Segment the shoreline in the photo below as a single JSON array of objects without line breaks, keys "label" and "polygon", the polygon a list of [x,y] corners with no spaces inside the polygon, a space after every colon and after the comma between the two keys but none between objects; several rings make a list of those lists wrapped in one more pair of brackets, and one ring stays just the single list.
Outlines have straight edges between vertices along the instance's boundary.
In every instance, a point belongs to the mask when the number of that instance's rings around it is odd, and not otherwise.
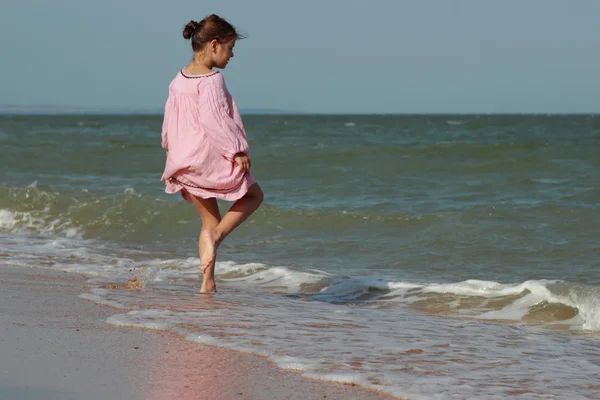
[{"label": "shoreline", "polygon": [[396,399],[389,395],[359,386],[307,378],[296,371],[283,370],[264,357],[208,345],[190,342],[172,332],[118,327],[107,324],[106,319],[119,311],[77,297],[85,291],[87,276],[41,268],[12,266],[0,264],[0,327],[0,392],[5,400],[30,399],[165,399],[296,399],[301,392],[304,399]]}]

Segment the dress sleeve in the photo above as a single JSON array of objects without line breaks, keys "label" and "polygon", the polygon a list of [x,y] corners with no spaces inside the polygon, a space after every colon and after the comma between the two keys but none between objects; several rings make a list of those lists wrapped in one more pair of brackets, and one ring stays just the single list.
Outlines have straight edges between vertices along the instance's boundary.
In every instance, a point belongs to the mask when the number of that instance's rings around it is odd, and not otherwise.
[{"label": "dress sleeve", "polygon": [[161,146],[167,151],[168,151],[168,133],[169,119],[171,111],[172,100],[170,96],[169,97],[165,105],[161,136],[162,138],[161,142]]},{"label": "dress sleeve", "polygon": [[233,161],[235,154],[241,153],[248,154],[248,144],[245,132],[243,127],[239,126],[234,119],[234,110],[235,104],[226,88],[223,77],[220,73],[216,73],[203,80],[199,87],[200,117],[199,115],[200,124],[208,136],[227,160]]}]

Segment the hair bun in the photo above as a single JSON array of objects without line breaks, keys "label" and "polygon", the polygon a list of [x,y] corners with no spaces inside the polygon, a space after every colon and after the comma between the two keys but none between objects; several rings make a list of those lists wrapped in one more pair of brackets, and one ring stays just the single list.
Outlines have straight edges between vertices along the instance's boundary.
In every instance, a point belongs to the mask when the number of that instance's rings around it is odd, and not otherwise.
[{"label": "hair bun", "polygon": [[198,26],[198,23],[194,21],[190,21],[184,28],[183,32],[183,36],[186,40],[190,39],[193,35]]}]

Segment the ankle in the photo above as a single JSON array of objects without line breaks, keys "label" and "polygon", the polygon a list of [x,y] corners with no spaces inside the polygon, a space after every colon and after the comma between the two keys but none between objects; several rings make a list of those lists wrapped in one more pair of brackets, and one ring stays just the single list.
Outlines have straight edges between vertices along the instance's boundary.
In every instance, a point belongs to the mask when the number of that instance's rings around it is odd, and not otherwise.
[{"label": "ankle", "polygon": [[215,284],[214,276],[210,276],[212,277],[204,277],[201,284],[201,287],[213,287],[217,284]]}]

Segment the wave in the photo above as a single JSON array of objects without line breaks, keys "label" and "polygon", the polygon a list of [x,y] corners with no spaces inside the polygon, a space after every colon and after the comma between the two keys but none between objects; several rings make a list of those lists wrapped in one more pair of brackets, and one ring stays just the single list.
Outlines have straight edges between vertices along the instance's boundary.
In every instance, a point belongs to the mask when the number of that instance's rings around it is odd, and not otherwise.
[{"label": "wave", "polygon": [[[53,235],[66,237],[112,239],[140,241],[155,240],[163,236],[180,236],[183,230],[185,234],[197,231],[197,216],[191,208],[183,206],[175,198],[167,200],[153,196],[139,193],[131,187],[117,193],[99,195],[86,190],[74,191],[57,191],[48,186],[33,184],[27,187],[14,187],[0,186],[0,232],[45,235]],[[349,228],[368,223],[386,224],[407,222],[416,223],[430,223],[440,219],[435,214],[429,215],[380,211],[376,207],[360,210],[282,208],[264,204],[253,216],[254,223],[261,225],[290,224],[297,228],[320,228],[324,225]]]},{"label": "wave", "polygon": [[[119,193],[107,195],[96,195],[85,190],[77,191],[58,192],[47,186],[34,185],[24,188],[11,188],[0,185],[0,232],[30,234],[48,236],[121,239],[129,237],[134,240],[142,238],[148,231],[154,229],[158,232],[158,227],[166,223],[167,218],[181,219],[186,217],[177,208],[163,200],[141,195],[132,188],[128,188]],[[169,211],[168,216],[163,215],[165,210]]]},{"label": "wave", "polygon": [[340,304],[368,305],[377,307],[406,306],[422,312],[487,320],[509,321],[548,326],[561,324],[575,326],[584,330],[600,331],[600,286],[584,286],[556,280],[532,280],[519,283],[505,284],[493,281],[473,280],[451,283],[433,283],[421,284],[412,282],[394,281],[373,277],[342,277],[318,270],[299,271],[284,267],[271,267],[261,264],[238,264],[225,261],[218,266],[220,280],[239,287],[256,287],[307,299]]},{"label": "wave", "polygon": [[[239,263],[232,261],[220,261],[217,266],[217,280],[233,289],[237,288],[242,292],[254,290],[264,294],[285,296],[308,301],[382,308],[406,308],[422,313],[473,319],[531,324],[550,327],[567,327],[591,331],[600,331],[600,286],[588,286],[557,280],[530,280],[518,283],[503,283],[481,280],[469,280],[447,283],[429,283],[389,280],[373,276],[344,276],[317,269],[297,269],[285,266],[276,266],[259,263]],[[195,257],[185,258],[171,258],[175,253],[142,250],[134,246],[130,248],[120,247],[96,240],[72,238],[67,239],[38,238],[11,236],[3,239],[2,262],[13,265],[45,267],[103,277],[109,280],[126,280],[131,271],[138,270],[140,274],[136,275],[143,286],[159,284],[198,281],[200,277],[198,273],[199,260]]]},{"label": "wave", "polygon": [[232,283],[270,288],[314,300],[345,304],[350,303],[375,305],[386,307],[391,303],[407,305],[414,309],[425,312],[499,321],[515,321],[533,324],[544,324],[563,323],[579,325],[583,330],[600,331],[600,287],[577,285],[555,280],[534,280],[511,284],[504,284],[492,281],[468,280],[462,282],[438,284],[439,283],[421,284],[409,282],[391,281],[373,277],[336,277],[322,271],[314,270],[301,272],[281,267],[268,267],[258,264],[239,265],[223,263],[219,265],[220,279]]},{"label": "wave", "polygon": [[[302,283],[295,280],[293,287],[318,289],[316,293],[304,294],[314,300],[345,304],[349,303],[366,304],[388,307],[390,303],[403,304],[422,312],[497,321],[508,321],[547,326],[562,324],[592,331],[600,331],[600,287],[577,285],[559,281],[541,280],[529,281],[513,284],[474,280],[445,284],[422,284],[388,281],[372,277],[322,277],[320,282],[315,275],[311,277]],[[261,285],[267,285],[271,282],[283,282],[301,277],[295,273],[290,276],[264,281],[259,280]],[[266,271],[259,274],[270,276],[281,274],[281,271]],[[243,280],[247,283],[252,282],[259,277],[254,276]]]}]

